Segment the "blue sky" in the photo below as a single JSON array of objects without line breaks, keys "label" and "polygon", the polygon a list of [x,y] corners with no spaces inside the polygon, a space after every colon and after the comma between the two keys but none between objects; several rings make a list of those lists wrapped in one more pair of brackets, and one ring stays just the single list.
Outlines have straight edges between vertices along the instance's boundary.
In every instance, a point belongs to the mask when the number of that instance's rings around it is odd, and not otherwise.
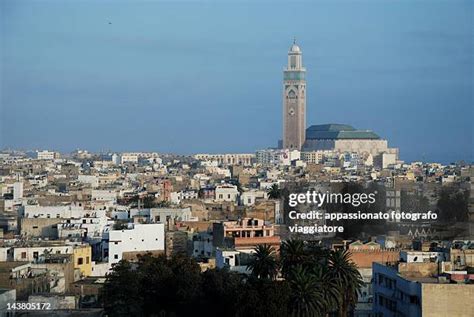
[{"label": "blue sky", "polygon": [[275,145],[281,136],[282,74],[287,52],[295,35],[303,51],[303,61],[307,69],[307,124],[346,123],[362,129],[371,129],[400,149],[401,158],[408,161],[423,159],[433,161],[473,160],[474,6],[472,1],[248,1],[192,2],[44,1],[15,1],[1,0],[0,4],[1,48],[1,89],[0,146],[28,149],[48,148],[66,152],[79,148],[122,151],[142,150],[188,154],[200,152],[249,152]]}]

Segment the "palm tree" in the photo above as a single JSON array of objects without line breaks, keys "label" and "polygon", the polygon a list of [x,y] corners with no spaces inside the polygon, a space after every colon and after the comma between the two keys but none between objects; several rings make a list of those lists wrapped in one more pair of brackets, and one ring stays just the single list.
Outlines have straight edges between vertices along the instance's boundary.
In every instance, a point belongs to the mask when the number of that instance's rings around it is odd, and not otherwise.
[{"label": "palm tree", "polygon": [[321,316],[325,310],[325,303],[323,294],[318,286],[318,282],[314,275],[308,273],[306,269],[303,266],[299,265],[292,269],[288,280],[290,285],[291,290],[290,307],[291,315],[296,317],[317,316]]},{"label": "palm tree", "polygon": [[306,247],[306,251],[308,255],[312,260],[313,263],[320,264],[327,266],[327,263],[329,255],[330,250],[326,248],[321,245],[320,241],[308,241]]},{"label": "palm tree", "polygon": [[330,312],[336,311],[340,305],[340,301],[341,295],[337,283],[334,278],[330,275],[330,271],[326,265],[317,263],[319,264],[313,266],[310,272],[316,280],[317,286],[321,293],[322,293],[324,306],[323,315],[325,315]]},{"label": "palm tree", "polygon": [[346,317],[350,307],[351,309],[357,302],[358,294],[360,289],[363,285],[363,280],[354,262],[350,258],[351,254],[345,250],[334,250],[330,252],[328,260],[329,268],[329,274],[337,284],[340,295],[339,301],[340,305],[338,313],[340,317]]},{"label": "palm tree", "polygon": [[278,272],[278,265],[275,254],[275,250],[272,246],[265,244],[255,246],[255,253],[251,262],[247,267],[247,268],[251,270],[253,275],[258,278],[275,280]]},{"label": "palm tree", "polygon": [[279,188],[278,184],[273,184],[270,188],[269,187],[267,191],[268,197],[268,198],[273,199],[279,199],[281,196],[281,192]]},{"label": "palm tree", "polygon": [[292,269],[298,265],[303,265],[307,260],[307,255],[305,251],[305,247],[303,241],[298,239],[290,239],[282,243],[281,250],[281,258],[282,272],[285,277],[287,277]]}]

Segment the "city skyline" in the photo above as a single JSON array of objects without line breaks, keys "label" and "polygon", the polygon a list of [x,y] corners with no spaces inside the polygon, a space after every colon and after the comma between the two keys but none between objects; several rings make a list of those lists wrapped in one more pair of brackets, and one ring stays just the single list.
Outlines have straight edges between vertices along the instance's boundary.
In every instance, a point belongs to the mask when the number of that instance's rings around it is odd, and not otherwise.
[{"label": "city skyline", "polygon": [[[421,160],[447,162],[461,160],[472,161],[473,130],[471,125],[473,72],[472,51],[472,3],[404,3],[344,2],[342,7],[326,2],[289,4],[280,2],[272,8],[271,18],[264,15],[270,3],[187,4],[185,11],[179,4],[161,3],[122,4],[114,7],[106,4],[45,2],[24,4],[5,1],[2,5],[2,63],[0,148],[51,149],[67,152],[80,148],[91,150],[175,152],[180,154],[228,152],[249,152],[276,145],[276,140],[281,139],[281,119],[282,73],[294,35],[304,51],[308,77],[307,124],[342,123],[376,131],[400,150],[400,159],[408,161]],[[285,14],[292,6],[300,15],[289,20]],[[383,27],[373,27],[383,22]]]}]

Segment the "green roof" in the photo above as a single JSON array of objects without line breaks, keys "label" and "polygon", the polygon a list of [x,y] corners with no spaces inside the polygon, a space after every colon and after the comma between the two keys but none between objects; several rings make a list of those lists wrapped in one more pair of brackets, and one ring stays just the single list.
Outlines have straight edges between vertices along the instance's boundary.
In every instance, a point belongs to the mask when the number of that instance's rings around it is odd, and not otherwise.
[{"label": "green roof", "polygon": [[353,127],[349,125],[341,124],[325,124],[323,125],[313,125],[306,129],[306,139],[380,139],[380,137],[371,130],[357,130]]}]

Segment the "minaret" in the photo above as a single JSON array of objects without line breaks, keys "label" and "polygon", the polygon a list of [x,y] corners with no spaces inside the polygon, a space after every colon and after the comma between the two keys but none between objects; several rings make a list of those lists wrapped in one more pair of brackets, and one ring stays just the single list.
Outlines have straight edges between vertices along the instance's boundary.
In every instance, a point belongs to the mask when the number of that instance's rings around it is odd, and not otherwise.
[{"label": "minaret", "polygon": [[305,78],[306,70],[303,66],[302,61],[302,53],[300,47],[297,45],[295,40],[288,53],[288,67],[284,70],[283,111],[283,148],[293,150],[301,150],[305,140],[306,118],[306,82]]}]

